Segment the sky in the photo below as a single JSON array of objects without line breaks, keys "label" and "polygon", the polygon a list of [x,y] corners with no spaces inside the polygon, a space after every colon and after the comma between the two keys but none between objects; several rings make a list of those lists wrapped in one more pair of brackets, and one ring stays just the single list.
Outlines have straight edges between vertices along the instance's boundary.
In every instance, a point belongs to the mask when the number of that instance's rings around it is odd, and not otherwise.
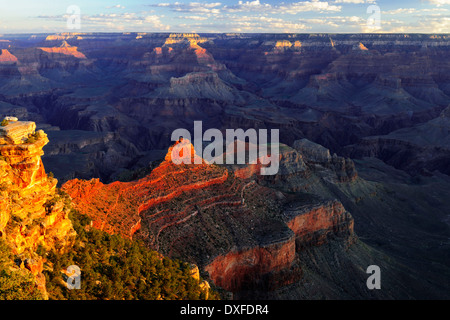
[{"label": "sky", "polygon": [[28,0],[0,0],[0,34],[21,33],[95,32],[167,32],[226,33],[230,32],[245,33],[356,33],[373,32],[396,33],[450,33],[450,0],[328,0],[286,1],[263,0],[241,1],[237,0],[189,1],[109,0],[68,0],[50,1]]}]

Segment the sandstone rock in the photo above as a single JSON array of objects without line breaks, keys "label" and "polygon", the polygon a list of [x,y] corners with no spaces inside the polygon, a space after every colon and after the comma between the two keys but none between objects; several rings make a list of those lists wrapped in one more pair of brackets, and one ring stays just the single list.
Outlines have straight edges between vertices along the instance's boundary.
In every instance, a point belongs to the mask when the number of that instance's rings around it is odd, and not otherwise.
[{"label": "sandstone rock", "polygon": [[45,52],[52,54],[62,54],[72,56],[79,59],[87,59],[85,55],[83,53],[79,52],[77,47],[75,46],[71,46],[64,40],[60,47],[40,47],[39,49]]},{"label": "sandstone rock", "polygon": [[295,233],[297,250],[300,250],[305,247],[317,245],[320,246],[327,242],[331,237],[342,237],[348,239],[353,235],[354,222],[352,216],[345,209],[340,201],[335,200],[322,203],[290,208],[285,210],[284,214],[288,227]]},{"label": "sandstone rock", "polygon": [[8,125],[4,126],[0,126],[0,145],[13,144],[20,144],[25,143],[29,136],[35,132],[36,126],[34,122],[28,121],[11,121]]},{"label": "sandstone rock", "polygon": [[[163,163],[155,169],[146,177],[137,181],[129,182],[116,182],[105,185],[97,179],[86,181],[76,179],[66,182],[62,187],[72,198],[76,207],[80,212],[88,215],[92,218],[95,227],[110,233],[117,233],[131,238],[141,225],[141,215],[146,211],[160,204],[168,203],[182,194],[190,191],[204,188],[225,181],[228,176],[228,171],[207,165],[201,158],[202,164],[194,164],[195,159],[198,158],[192,145],[188,140],[184,139],[170,148]],[[172,149],[180,146],[185,146],[191,151],[190,155],[181,154],[180,161],[185,157],[190,157],[190,164],[175,164],[172,160]],[[176,220],[188,219],[192,213],[184,212]],[[171,220],[165,221],[161,220],[162,226]]]},{"label": "sandstone rock", "polygon": [[43,267],[43,260],[34,253],[40,244],[47,249],[54,249],[59,252],[65,252],[74,242],[74,238],[76,234],[68,217],[68,211],[63,202],[55,192],[57,180],[47,176],[40,157],[43,153],[42,148],[48,141],[46,134],[42,130],[33,141],[23,141],[30,135],[34,136],[35,123],[16,121],[7,125],[2,132],[3,139],[0,145],[0,152],[1,156],[0,167],[0,236],[4,238],[14,254],[20,256],[25,268],[29,270],[35,277],[37,285],[46,297],[45,284],[45,278],[42,273]]},{"label": "sandstone rock", "polygon": [[0,64],[10,64],[17,63],[18,61],[17,57],[16,57],[10,53],[7,49],[1,49],[0,60]]},{"label": "sandstone rock", "polygon": [[[191,160],[196,156],[190,141],[182,140],[170,148],[164,161],[146,177],[133,182],[104,184],[97,179],[89,181],[71,180],[64,184],[63,188],[72,198],[77,209],[94,220],[93,226],[111,233],[118,233],[128,237],[138,237],[144,240],[149,246],[170,257],[180,257],[184,260],[195,262],[192,271],[192,276],[199,279],[199,269],[205,270],[215,284],[233,292],[252,289],[272,290],[299,280],[302,274],[297,260],[297,252],[305,245],[323,245],[335,236],[345,240],[353,235],[352,218],[339,202],[322,202],[310,207],[305,206],[297,210],[284,211],[281,207],[286,198],[281,193],[261,186],[253,180],[253,176],[237,175],[222,167],[205,163],[175,165],[172,161],[172,152],[177,146],[184,145],[191,151]],[[288,164],[283,169],[283,174],[292,175],[305,168],[300,152],[286,147],[283,156]]]}]

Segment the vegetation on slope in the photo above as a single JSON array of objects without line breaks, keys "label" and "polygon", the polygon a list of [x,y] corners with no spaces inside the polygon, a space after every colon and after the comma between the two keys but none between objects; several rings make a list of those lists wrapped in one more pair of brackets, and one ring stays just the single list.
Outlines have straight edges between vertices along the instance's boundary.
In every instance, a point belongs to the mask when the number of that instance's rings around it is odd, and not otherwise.
[{"label": "vegetation on slope", "polygon": [[[104,232],[90,227],[90,221],[88,217],[72,211],[70,216],[77,234],[76,243],[70,251],[61,255],[54,252],[38,252],[48,260],[44,273],[47,281],[47,289],[50,299],[140,299],[144,300],[165,299],[213,299],[218,298],[218,294],[211,292],[207,293],[199,287],[199,281],[191,276],[190,264],[164,257],[157,252],[149,250],[141,243]],[[71,265],[78,265],[81,270],[81,288],[69,290],[66,285],[66,276],[60,271]]]},{"label": "vegetation on slope", "polygon": [[14,257],[9,247],[4,240],[0,238],[0,300],[42,300],[43,296],[42,294],[35,285],[33,276],[27,269],[20,268],[13,263]]},{"label": "vegetation on slope", "polygon": [[[43,246],[39,246],[35,252],[45,260],[43,273],[46,279],[46,289],[50,300],[108,300],[137,299],[141,300],[170,299],[218,299],[220,295],[212,290],[200,286],[201,280],[192,277],[192,269],[190,264],[177,260],[173,260],[147,248],[141,242],[123,238],[118,235],[112,235],[91,227],[91,220],[86,216],[71,209],[70,218],[77,233],[74,246],[65,253],[61,254],[53,250],[47,252]],[[21,265],[17,265],[14,261],[22,261],[13,254],[5,241],[0,238],[0,300],[40,300],[44,297],[37,287],[32,273]],[[67,286],[67,276],[64,271],[71,265],[77,265],[81,270],[81,288],[69,290]],[[65,193],[59,190],[55,198],[63,197],[66,205],[70,205],[70,200]]]}]

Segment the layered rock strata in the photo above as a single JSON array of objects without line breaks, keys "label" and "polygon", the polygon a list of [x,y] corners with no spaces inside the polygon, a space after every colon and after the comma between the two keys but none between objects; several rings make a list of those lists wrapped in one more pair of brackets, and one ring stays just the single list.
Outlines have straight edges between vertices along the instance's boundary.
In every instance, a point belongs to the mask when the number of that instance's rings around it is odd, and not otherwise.
[{"label": "layered rock strata", "polygon": [[19,260],[23,262],[24,267],[30,270],[36,278],[39,288],[45,289],[45,279],[41,273],[43,263],[42,258],[34,254],[39,245],[48,250],[53,249],[62,253],[73,244],[76,234],[68,217],[68,209],[62,198],[57,194],[56,189],[57,180],[47,175],[41,160],[43,146],[49,142],[47,136],[42,130],[35,132],[35,124],[31,122],[13,121],[0,127],[0,236],[5,240]]}]

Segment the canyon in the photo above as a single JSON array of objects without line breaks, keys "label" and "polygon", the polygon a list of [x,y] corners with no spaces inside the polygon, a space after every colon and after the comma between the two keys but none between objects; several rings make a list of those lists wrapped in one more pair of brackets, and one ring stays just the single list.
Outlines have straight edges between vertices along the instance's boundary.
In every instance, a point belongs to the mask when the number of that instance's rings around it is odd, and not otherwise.
[{"label": "canyon", "polygon": [[[22,130],[1,131],[2,155],[13,160],[10,164],[0,161],[4,172],[16,172],[18,176],[8,188],[31,185],[42,186],[43,193],[30,198],[26,206],[51,199],[59,186],[70,195],[77,210],[91,218],[96,229],[138,240],[167,256],[198,264],[201,275],[237,299],[448,298],[450,232],[448,191],[450,187],[449,157],[450,41],[448,34],[256,34],[132,33],[85,33],[0,35],[0,116],[16,116]],[[173,145],[170,134],[179,127],[192,131],[194,121],[202,121],[204,129],[278,129],[280,134],[280,166],[277,175],[263,176],[259,174],[261,165],[217,165],[204,162],[196,165],[173,165],[170,155]],[[365,288],[366,267],[376,262],[383,271],[383,290],[371,291]],[[30,238],[11,240],[19,250],[32,251],[37,235]],[[22,143],[23,136],[38,133],[39,138],[32,143]],[[11,212],[1,216],[0,226],[4,231]],[[46,178],[42,163],[57,179]],[[65,221],[61,209],[56,209],[61,221]]]},{"label": "canyon", "polygon": [[[178,258],[198,265],[205,270],[214,284],[235,294],[250,290],[272,290],[301,280],[301,270],[296,253],[304,247],[320,246],[337,237],[350,244],[354,241],[353,218],[339,201],[314,201],[309,206],[303,202],[288,201],[283,193],[260,185],[251,177],[244,179],[235,176],[232,170],[208,163],[194,164],[195,150],[189,140],[182,139],[169,149],[164,161],[147,176],[139,180],[130,182],[115,182],[105,185],[97,180],[70,180],[61,187],[72,199],[76,209],[92,218],[94,227],[110,232],[141,239],[150,247],[172,258]],[[172,159],[172,149],[181,144],[191,149],[192,164],[173,164]]]},{"label": "canyon", "polygon": [[[268,128],[279,128],[281,142],[290,145],[296,140],[307,138],[341,155],[362,154],[352,150],[361,139],[372,136],[381,136],[400,129],[422,124],[435,118],[450,104],[448,51],[450,46],[448,35],[314,34],[177,34],[156,33],[68,34],[61,35],[3,35],[0,44],[0,115],[18,115],[22,120],[34,121],[53,136],[46,148],[53,150],[45,155],[50,170],[57,173],[61,182],[77,177],[97,177],[106,182],[113,182],[122,171],[136,169],[154,158],[154,150],[164,153],[170,145],[170,133],[177,128],[191,128],[194,120],[203,122],[206,128]],[[66,131],[71,131],[86,143],[73,146]],[[68,158],[76,159],[73,166],[66,166]],[[445,170],[445,166],[437,164],[438,169]],[[53,141],[58,142],[57,150]]]}]

